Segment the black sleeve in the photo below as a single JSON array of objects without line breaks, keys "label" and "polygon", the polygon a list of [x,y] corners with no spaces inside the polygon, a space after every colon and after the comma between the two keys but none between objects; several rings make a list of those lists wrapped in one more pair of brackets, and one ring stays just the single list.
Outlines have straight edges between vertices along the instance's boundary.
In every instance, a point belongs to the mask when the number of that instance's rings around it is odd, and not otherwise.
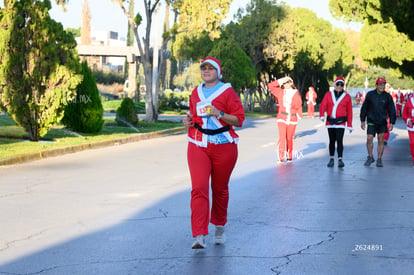
[{"label": "black sleeve", "polygon": [[390,119],[390,123],[393,124],[395,124],[396,120],[396,110],[395,105],[394,103],[391,95],[387,93],[388,97],[388,115]]},{"label": "black sleeve", "polygon": [[365,122],[367,116],[368,106],[368,101],[369,93],[367,93],[364,101],[361,107],[360,112],[360,120],[361,122]]}]

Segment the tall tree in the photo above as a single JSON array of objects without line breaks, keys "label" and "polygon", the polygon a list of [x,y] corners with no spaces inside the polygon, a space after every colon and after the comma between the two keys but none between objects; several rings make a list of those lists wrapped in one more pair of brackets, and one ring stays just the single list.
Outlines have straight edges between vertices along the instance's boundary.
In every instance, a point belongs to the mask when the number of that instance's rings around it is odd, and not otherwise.
[{"label": "tall tree", "polygon": [[65,125],[73,129],[74,131],[86,133],[96,133],[102,130],[103,124],[103,108],[98,88],[97,89],[96,81],[86,61],[83,61],[81,65],[81,72],[83,76],[83,80],[77,87],[76,96],[67,104],[62,121]]},{"label": "tall tree", "polygon": [[174,56],[178,59],[184,59],[201,60],[211,49],[213,45],[212,41],[220,37],[222,32],[223,26],[222,21],[227,15],[232,0],[201,1],[185,0],[179,0],[174,2],[174,7],[178,12],[178,18],[177,35],[176,35],[173,47]]},{"label": "tall tree", "polygon": [[414,20],[414,0],[400,0],[396,1],[384,0],[361,0],[357,1],[351,0],[330,0],[329,5],[330,10],[334,17],[343,19],[347,21],[363,22],[363,21],[367,20],[369,24],[386,23],[392,22],[396,27],[399,32],[407,34],[410,39],[414,41],[414,31],[411,25]]},{"label": "tall tree", "polygon": [[363,0],[359,1],[347,0],[330,0],[329,4],[330,10],[334,17],[338,18],[342,18],[348,21],[364,22],[364,26],[361,32],[361,44],[362,48],[360,50],[362,58],[368,61],[372,64],[378,64],[384,67],[390,68],[394,68],[407,75],[412,75],[414,72],[414,30],[411,26],[414,19],[414,15],[413,11],[414,5],[414,0],[401,0],[397,1],[383,0]]},{"label": "tall tree", "polygon": [[[132,18],[123,4],[124,0],[110,0],[117,2],[130,23],[134,28],[135,37],[141,57],[141,61],[143,65],[145,78],[146,96],[146,120],[152,122],[157,120],[158,116],[158,111],[157,100],[160,87],[160,82],[159,78],[161,69],[165,61],[165,57],[162,53],[159,58],[159,62],[157,78],[153,79],[152,72],[152,67],[150,45],[151,31],[154,14],[159,7],[161,0],[143,0],[144,6],[146,24],[145,31],[145,36],[141,38],[138,31],[138,26],[142,23],[143,17],[139,14]],[[211,33],[212,38],[216,37],[219,30],[221,20],[224,18],[228,11],[231,0],[202,1],[184,0],[166,0],[164,4],[173,5],[176,10],[179,10],[180,18],[183,14],[185,19],[181,19],[179,25],[180,25],[179,32],[186,32],[191,35],[199,33],[203,30]],[[162,34],[162,44],[159,52],[163,53],[169,40],[178,32],[177,25],[173,25],[171,29]],[[152,92],[153,81],[155,82],[155,93]],[[192,17],[185,17],[189,15]]]},{"label": "tall tree", "polygon": [[[284,69],[283,73],[287,74],[291,73],[294,79],[298,89],[303,95],[308,85],[316,85],[320,79],[321,72],[324,72],[325,77],[332,77],[336,74],[346,74],[353,63],[353,56],[344,32],[340,30],[333,29],[331,24],[325,20],[316,17],[315,13],[307,9],[301,8],[289,9],[287,16],[281,23],[279,28],[275,28],[272,36],[271,42],[266,49],[267,57],[276,60],[276,67]],[[279,73],[276,69],[275,74]]]},{"label": "tall tree", "polygon": [[88,0],[84,0],[83,6],[82,9],[82,19],[81,38],[81,44],[84,45],[90,45],[91,43],[91,23],[90,25],[91,16],[90,9],[88,4]]},{"label": "tall tree", "polygon": [[[126,46],[133,46],[134,42],[134,25],[132,25],[128,20],[128,25],[126,42]],[[135,14],[134,7],[134,0],[130,0],[129,3],[128,8],[128,12],[130,17],[133,18]],[[124,76],[127,78],[129,69],[128,62],[129,61],[125,60],[124,68],[125,68],[124,72]]]},{"label": "tall tree", "polygon": [[244,94],[244,100],[243,104],[245,109],[252,111],[254,106],[248,105],[251,93],[251,89],[257,84],[256,77],[257,73],[250,58],[238,44],[233,39],[220,39],[214,46],[209,55],[217,58],[220,60],[224,79],[224,81],[230,82],[235,91],[239,94]]},{"label": "tall tree", "polygon": [[[266,46],[270,44],[271,34],[274,28],[278,28],[280,23],[286,15],[285,6],[276,5],[277,1],[263,0],[251,0],[247,5],[245,9],[239,9],[236,16],[238,23],[232,22],[226,26],[223,36],[233,39],[247,54],[250,58],[257,73],[256,77],[257,81],[257,86],[244,90],[245,97],[244,108],[251,110],[254,106],[253,95],[259,103],[262,111],[273,111],[274,100],[267,91],[267,84],[269,81],[269,75],[272,68],[270,67],[275,64],[272,59],[267,58],[265,52]],[[247,102],[247,97],[250,100]]]},{"label": "tall tree", "polygon": [[[165,89],[169,86],[167,77],[166,77],[170,71],[171,66],[171,62],[169,62],[167,58],[164,63],[162,68],[160,68],[160,77],[159,75],[161,87]],[[163,33],[168,32],[169,29],[170,31],[170,7],[169,5],[165,5],[164,22],[163,21],[162,31]],[[165,51],[162,53],[169,57],[171,56],[171,41],[168,42],[170,43],[167,43]]]},{"label": "tall tree", "polygon": [[0,10],[0,78],[1,102],[13,120],[27,131],[31,140],[36,141],[42,136],[55,124],[62,118],[65,105],[74,95],[77,86],[83,78],[76,72],[80,71],[79,61],[76,50],[76,43],[72,35],[65,32],[63,26],[50,18],[49,13],[51,6],[50,1],[11,0],[4,2],[4,8]]},{"label": "tall tree", "polygon": [[[153,81],[156,83],[156,87],[159,91],[159,78],[153,80],[152,71],[151,53],[150,49],[151,41],[151,30],[154,13],[160,4],[160,0],[150,1],[152,0],[143,0],[146,22],[145,36],[141,38],[139,34],[138,29],[143,19],[139,13],[133,19],[130,15],[122,0],[110,0],[117,2],[127,18],[130,25],[134,27],[134,33],[138,46],[144,71],[146,92],[145,103],[146,101],[146,120],[150,122],[154,122],[158,119],[158,115],[157,96],[159,95],[153,95],[152,91]],[[170,39],[169,35],[165,35],[165,44]],[[165,48],[164,42],[163,47]],[[162,61],[162,54],[161,59]]]}]

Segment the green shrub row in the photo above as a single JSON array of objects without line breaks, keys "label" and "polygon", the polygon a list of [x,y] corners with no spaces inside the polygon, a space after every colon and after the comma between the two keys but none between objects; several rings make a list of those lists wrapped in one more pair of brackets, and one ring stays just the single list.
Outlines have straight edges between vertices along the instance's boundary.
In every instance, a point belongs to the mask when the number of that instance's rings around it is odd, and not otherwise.
[{"label": "green shrub row", "polygon": [[192,92],[175,92],[166,90],[160,97],[159,100],[159,110],[162,111],[173,111],[188,110],[189,108],[189,100],[191,93]]}]

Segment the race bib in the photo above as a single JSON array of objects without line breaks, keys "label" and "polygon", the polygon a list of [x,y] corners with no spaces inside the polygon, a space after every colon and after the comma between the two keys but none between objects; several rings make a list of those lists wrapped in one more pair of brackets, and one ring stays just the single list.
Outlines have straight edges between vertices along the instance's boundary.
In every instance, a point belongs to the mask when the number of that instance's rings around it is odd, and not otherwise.
[{"label": "race bib", "polygon": [[412,109],[411,112],[411,116],[414,117],[414,109]]},{"label": "race bib", "polygon": [[211,105],[210,103],[200,102],[198,103],[197,104],[197,115],[201,117],[204,116],[206,116],[210,114],[210,108],[206,106],[210,106]]}]

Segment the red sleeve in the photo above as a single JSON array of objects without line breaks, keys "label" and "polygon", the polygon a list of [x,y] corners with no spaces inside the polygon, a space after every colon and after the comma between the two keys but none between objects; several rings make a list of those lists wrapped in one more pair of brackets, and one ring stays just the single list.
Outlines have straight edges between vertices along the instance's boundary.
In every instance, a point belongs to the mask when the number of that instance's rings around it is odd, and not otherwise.
[{"label": "red sleeve", "polygon": [[281,99],[281,98],[283,94],[283,90],[280,86],[277,80],[273,81],[268,84],[268,87],[271,93],[277,98],[280,103]]},{"label": "red sleeve", "polygon": [[347,94],[347,104],[346,108],[347,114],[347,127],[352,128],[353,113],[352,106],[352,100],[349,94]]},{"label": "red sleeve", "polygon": [[193,90],[190,96],[189,101],[189,110],[190,114],[194,114],[195,107],[193,105],[194,94],[196,90],[197,89],[193,89]]},{"label": "red sleeve", "polygon": [[411,110],[414,106],[412,106],[412,102],[410,98],[406,101],[406,103],[403,109],[402,117],[405,123],[407,124],[408,119],[412,118],[411,117]]},{"label": "red sleeve", "polygon": [[245,118],[244,108],[238,95],[231,86],[225,91],[222,94],[212,101],[212,104],[224,112],[231,115],[235,115],[238,119],[240,127],[242,126]]},{"label": "red sleeve", "polygon": [[326,93],[321,103],[319,110],[319,115],[320,117],[324,117],[325,116],[325,112],[327,111],[328,98],[326,97],[330,94]]},{"label": "red sleeve", "polygon": [[302,104],[303,104],[301,96],[298,90],[296,93],[297,101],[296,99],[297,103],[297,111],[299,115],[300,118],[302,118]]},{"label": "red sleeve", "polygon": [[240,127],[242,127],[245,118],[245,114],[243,106],[239,97],[232,87],[231,89],[231,93],[230,91],[229,96],[228,102],[230,102],[229,107],[229,114],[234,115],[238,118]]},{"label": "red sleeve", "polygon": [[192,92],[190,98],[189,103],[190,101],[189,108],[190,114],[194,115],[193,116],[192,119],[192,123],[198,123],[198,124],[202,123],[202,121],[201,117],[198,117],[197,114],[196,107],[198,100],[197,88],[194,88]]}]

